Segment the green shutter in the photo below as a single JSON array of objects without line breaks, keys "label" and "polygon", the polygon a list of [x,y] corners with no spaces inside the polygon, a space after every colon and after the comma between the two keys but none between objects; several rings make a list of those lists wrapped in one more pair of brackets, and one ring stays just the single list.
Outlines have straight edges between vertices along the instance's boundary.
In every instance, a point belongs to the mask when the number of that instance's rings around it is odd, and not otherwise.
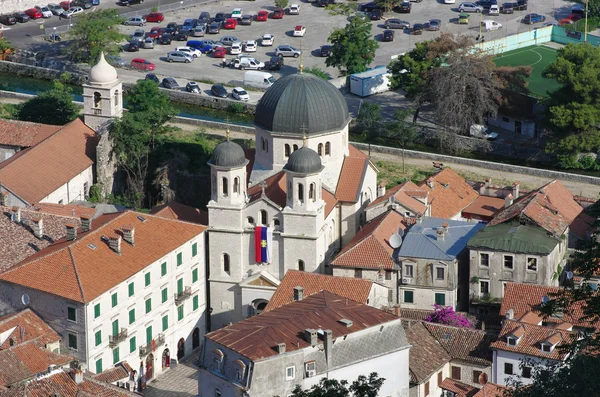
[{"label": "green shutter", "polygon": [[197,295],[193,297],[193,309],[194,311],[198,309],[199,305],[199,299],[198,295]]},{"label": "green shutter", "polygon": [[162,303],[165,303],[168,299],[168,288],[164,288],[161,292],[162,298]]},{"label": "green shutter", "polygon": [[445,294],[443,293],[436,293],[435,296],[435,303],[439,305],[445,305]]},{"label": "green shutter", "polygon": [[177,254],[177,266],[180,266],[182,263],[182,254],[181,252]]},{"label": "green shutter", "polygon": [[166,316],[162,317],[162,331],[166,331],[168,328],[168,315],[164,315]]},{"label": "green shutter", "polygon": [[73,334],[68,334],[68,338],[69,348],[71,348],[77,350],[77,336]]},{"label": "green shutter", "polygon": [[96,373],[98,374],[102,372],[102,359],[98,359],[97,361],[96,359]]},{"label": "green shutter", "polygon": [[146,328],[146,340],[147,344],[150,344],[152,340],[152,326],[150,326]]},{"label": "green shutter", "polygon": [[183,293],[184,288],[183,287],[183,278],[181,278],[177,280],[177,293],[179,294]]},{"label": "green shutter", "polygon": [[133,296],[134,294],[134,282],[130,282],[132,283],[129,283],[128,288],[128,293],[129,297]]},{"label": "green shutter", "polygon": [[151,273],[149,272],[145,274],[145,286],[149,286],[151,282]]},{"label": "green shutter", "polygon": [[113,349],[113,364],[117,364],[120,360],[119,353],[119,347],[117,347]]},{"label": "green shutter", "polygon": [[100,303],[99,303],[94,306],[94,318],[98,318],[100,315]]},{"label": "green shutter", "polygon": [[196,268],[192,270],[192,282],[194,283],[198,281],[198,269]]},{"label": "green shutter", "polygon": [[112,307],[113,307],[117,306],[118,302],[118,297],[116,292],[112,294],[111,299],[112,303]]},{"label": "green shutter", "polygon": [[129,310],[129,324],[133,324],[135,321],[135,308]]},{"label": "green shutter", "polygon": [[118,335],[119,333],[119,328],[118,319],[112,322],[112,335]]},{"label": "green shutter", "polygon": [[177,308],[178,310],[178,321],[181,321],[183,319],[184,315],[184,306],[183,304]]},{"label": "green shutter", "polygon": [[136,349],[137,348],[136,343],[136,337],[134,336],[130,338],[130,353],[133,353]]},{"label": "green shutter", "polygon": [[161,276],[165,276],[167,273],[167,263],[165,262],[164,261],[161,265]]},{"label": "green shutter", "polygon": [[99,346],[102,342],[101,330],[98,330],[95,334],[95,346]]},{"label": "green shutter", "polygon": [[145,305],[146,313],[149,313],[152,309],[152,307],[151,298],[149,298],[145,301]]},{"label": "green shutter", "polygon": [[407,303],[414,303],[414,292],[412,291],[404,291],[404,302]]},{"label": "green shutter", "polygon": [[192,257],[195,257],[197,254],[197,243],[193,243],[192,246]]}]

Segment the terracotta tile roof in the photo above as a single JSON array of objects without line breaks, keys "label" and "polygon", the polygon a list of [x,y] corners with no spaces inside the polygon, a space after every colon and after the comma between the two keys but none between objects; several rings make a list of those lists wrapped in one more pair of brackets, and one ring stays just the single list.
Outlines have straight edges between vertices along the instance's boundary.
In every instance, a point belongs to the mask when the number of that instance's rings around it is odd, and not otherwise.
[{"label": "terracotta tile roof", "polygon": [[113,383],[123,379],[128,378],[132,370],[131,366],[126,362],[128,361],[124,361],[113,367],[105,370],[99,374],[93,375],[92,377],[97,380],[103,382],[109,383]]},{"label": "terracotta tile roof", "polygon": [[579,238],[583,240],[588,238],[590,234],[595,228],[596,217],[595,218],[584,212],[582,212],[571,222],[570,226],[569,231]]},{"label": "terracotta tile roof", "polygon": [[0,145],[15,146],[24,148],[33,146],[60,130],[63,126],[50,125],[14,120],[0,119]]},{"label": "terracotta tile roof", "polygon": [[488,382],[472,397],[504,397],[506,392],[508,388],[494,383]]},{"label": "terracotta tile roof", "polygon": [[528,312],[518,319],[519,322],[530,324],[538,325],[542,323],[543,318],[536,313],[534,312]]},{"label": "terracotta tile roof", "polygon": [[389,211],[368,222],[341,251],[332,262],[333,266],[360,268],[373,268],[394,269],[394,261],[392,257],[394,250],[389,244],[389,237],[400,229],[406,229],[402,216],[394,211]]},{"label": "terracotta tile roof", "polygon": [[44,213],[67,217],[78,218],[85,216],[93,218],[96,213],[96,209],[92,207],[88,207],[84,205],[72,204],[65,204],[43,203],[38,203],[33,206],[27,208],[29,209]]},{"label": "terracotta tile roof", "polygon": [[488,366],[492,364],[492,352],[489,347],[491,342],[495,340],[495,336],[482,331],[473,329],[456,327],[425,322],[424,325],[427,329],[445,349],[453,359],[456,359]]},{"label": "terracotta tile roof", "polygon": [[367,168],[369,164],[369,157],[363,153],[352,145],[348,145],[349,149],[349,155],[344,158],[344,160],[336,188],[335,197],[340,201],[353,203],[358,201],[360,192],[360,188]]},{"label": "terracotta tile roof", "polygon": [[[559,349],[558,346],[548,353],[542,352],[540,343],[551,340],[559,345],[563,344],[568,344],[574,340],[577,336],[577,332],[562,330],[550,327],[520,323],[515,320],[506,319],[497,340],[490,345],[492,349],[507,351],[538,357],[557,360],[562,360],[566,358],[567,353]],[[520,338],[516,346],[508,345],[506,337],[514,334]],[[515,332],[521,328],[524,332]],[[522,334],[520,337],[516,334]]]},{"label": "terracotta tile roof", "polygon": [[[29,287],[79,302],[87,303],[123,281],[206,230],[205,226],[172,220],[131,211],[120,213],[103,215],[95,219],[93,224],[95,228],[91,232],[81,233],[75,241],[62,240],[34,255],[0,275],[0,280]],[[135,247],[122,240],[120,255],[114,252],[102,238],[121,234],[121,227],[135,226]]]},{"label": "terracotta tile roof", "polygon": [[[480,196],[463,178],[458,175],[450,168],[444,168],[444,169],[424,180],[419,186],[428,190],[429,194],[430,216],[434,217],[450,219],[457,215]],[[429,187],[427,183],[429,181],[433,184],[433,188]]]},{"label": "terracotta tile roof", "polygon": [[[237,323],[207,334],[205,337],[234,351],[252,360],[258,360],[278,354],[276,350],[279,343],[286,343],[286,351],[296,351],[310,346],[310,342],[306,341],[302,336],[305,329],[332,329],[334,339],[381,324],[396,320],[397,316],[339,296],[327,291],[322,291],[306,298],[241,321]],[[347,327],[338,321],[342,319],[352,320],[353,326]]]},{"label": "terracotta tile roof", "polygon": [[197,208],[174,202],[168,203],[152,208],[149,213],[165,218],[195,223],[203,225],[208,225],[208,213]]},{"label": "terracotta tile roof", "polygon": [[336,206],[339,202],[335,195],[328,191],[327,189],[323,188],[322,191],[322,198],[325,202],[324,217],[327,218],[331,212]]},{"label": "terracotta tile roof", "polygon": [[371,280],[353,278],[351,277],[339,277],[294,270],[288,270],[276,291],[271,298],[264,311],[269,311],[287,304],[294,301],[294,289],[297,285],[304,288],[304,298],[324,290],[360,303],[366,304],[373,284]]},{"label": "terracotta tile roof", "polygon": [[406,319],[421,321],[425,321],[425,320],[432,312],[432,310],[415,309],[403,308],[399,308],[398,313],[397,313],[399,317]]},{"label": "terracotta tile roof", "polygon": [[0,351],[9,348],[11,338],[15,345],[35,340],[39,342],[43,345],[55,342],[60,341],[60,335],[55,331],[30,309],[27,308],[17,313],[12,313],[0,318],[0,334],[13,329],[12,333],[4,335],[5,338],[0,339]]},{"label": "terracotta tile roof", "polygon": [[412,346],[410,350],[409,359],[409,367],[411,382],[416,383],[422,383],[428,379],[444,365],[450,361],[451,357],[439,343],[428,331],[420,321],[409,327],[404,327],[408,341]]},{"label": "terracotta tile roof", "polygon": [[89,167],[94,163],[95,155],[95,147],[97,139],[94,132],[80,120],[76,119],[51,136],[35,146],[22,151],[0,164],[0,180],[2,185],[30,204],[37,203]]},{"label": "terracotta tile roof", "polygon": [[462,211],[463,217],[470,218],[474,217],[478,217],[485,220],[491,219],[498,211],[504,208],[505,200],[501,198],[485,196],[479,196],[468,206]]},{"label": "terracotta tile roof", "polygon": [[450,391],[455,393],[456,397],[471,397],[475,395],[479,390],[478,388],[468,385],[456,380],[449,378],[445,378],[441,384],[440,383],[440,388],[445,390]]},{"label": "terracotta tile roof", "polygon": [[250,178],[255,160],[256,154],[256,149],[250,148],[246,149],[244,149],[245,156],[248,161],[249,161],[246,167],[247,183],[250,181]]},{"label": "terracotta tile roof", "polygon": [[394,200],[416,213],[424,214],[427,208],[424,203],[416,199],[417,197],[423,199],[427,197],[428,193],[427,189],[416,185],[412,181],[408,180],[387,190],[385,194],[371,202],[368,207],[374,207],[385,201],[389,200],[393,196]]}]

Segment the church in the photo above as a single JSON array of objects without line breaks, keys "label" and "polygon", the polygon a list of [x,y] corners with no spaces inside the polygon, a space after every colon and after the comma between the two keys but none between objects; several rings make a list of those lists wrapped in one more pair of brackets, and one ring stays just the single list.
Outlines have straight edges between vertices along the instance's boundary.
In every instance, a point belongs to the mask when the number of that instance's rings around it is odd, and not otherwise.
[{"label": "church", "polygon": [[211,199],[207,206],[209,215],[208,251],[211,318],[211,328],[216,329],[262,312],[288,269],[317,273],[331,274],[330,260],[358,231],[366,206],[376,198],[377,169],[365,154],[349,144],[348,129],[350,118],[346,100],[332,84],[311,74],[298,73],[280,78],[264,95],[256,108],[255,127],[256,150],[247,150],[228,139],[216,147],[209,162],[211,170]]}]

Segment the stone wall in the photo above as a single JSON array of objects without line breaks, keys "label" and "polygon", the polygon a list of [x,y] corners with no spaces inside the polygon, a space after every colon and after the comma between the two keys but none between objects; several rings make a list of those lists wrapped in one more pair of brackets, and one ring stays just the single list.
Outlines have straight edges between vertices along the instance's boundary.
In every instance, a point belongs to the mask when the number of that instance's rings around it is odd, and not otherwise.
[{"label": "stone wall", "polygon": [[[59,78],[64,72],[53,69],[29,65],[7,61],[0,61],[0,72],[30,77],[47,80],[54,80]],[[79,73],[69,72],[71,76],[70,83],[76,85],[81,85],[87,82],[87,75]]]}]

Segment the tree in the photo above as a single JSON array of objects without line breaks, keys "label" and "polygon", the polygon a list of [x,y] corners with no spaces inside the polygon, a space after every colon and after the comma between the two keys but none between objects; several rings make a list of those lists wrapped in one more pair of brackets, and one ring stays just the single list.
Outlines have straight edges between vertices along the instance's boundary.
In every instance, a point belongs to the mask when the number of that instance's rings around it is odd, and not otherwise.
[{"label": "tree", "polygon": [[117,27],[122,23],[123,19],[119,14],[116,9],[104,9],[89,13],[82,14],[76,18],[76,21],[73,27],[69,32],[69,36],[73,41],[67,48],[68,53],[73,60],[79,62],[86,62],[90,64],[96,63],[99,58],[101,52],[108,54],[118,54],[120,48],[120,44],[127,36],[120,33]]},{"label": "tree", "polygon": [[448,306],[440,306],[436,304],[434,306],[435,309],[434,312],[428,315],[425,321],[429,322],[466,328],[474,328],[474,325],[465,317],[461,315],[456,313],[452,307]]},{"label": "tree", "polygon": [[402,172],[405,173],[405,151],[406,147],[414,143],[419,136],[414,124],[414,123],[405,122],[411,111],[410,109],[399,109],[394,114],[394,121],[385,124],[384,129],[387,137],[399,143],[402,150]]},{"label": "tree", "polygon": [[355,17],[343,28],[335,28],[330,35],[328,40],[332,45],[331,53],[326,60],[326,65],[339,68],[340,72],[347,75],[366,71],[369,64],[373,61],[375,52],[379,45],[373,37],[371,33],[372,26],[371,22],[362,18]]},{"label": "tree", "polygon": [[348,3],[341,3],[327,4],[326,9],[331,16],[342,15],[348,17],[355,14],[358,8],[358,4],[352,2]]},{"label": "tree", "polygon": [[376,4],[387,13],[391,12],[394,8],[396,5],[396,0],[376,0]]},{"label": "tree", "polygon": [[18,120],[28,121],[45,124],[62,125],[69,123],[79,116],[79,107],[73,101],[72,89],[67,84],[70,77],[68,73],[64,73],[59,80],[54,80],[52,89],[41,93],[26,102],[21,106],[17,116]]},{"label": "tree", "polygon": [[363,102],[358,113],[356,126],[363,137],[372,140],[379,136],[381,128],[382,115],[381,112],[381,106],[378,104],[370,102]]},{"label": "tree", "polygon": [[348,388],[348,382],[344,380],[339,381],[335,379],[322,378],[319,383],[304,391],[298,384],[292,392],[292,397],[377,397],[379,391],[383,385],[385,378],[379,378],[377,373],[373,372],[367,377],[361,374]]},{"label": "tree", "polygon": [[284,9],[286,8],[288,4],[288,0],[275,0],[274,2],[275,6],[279,8]]}]

